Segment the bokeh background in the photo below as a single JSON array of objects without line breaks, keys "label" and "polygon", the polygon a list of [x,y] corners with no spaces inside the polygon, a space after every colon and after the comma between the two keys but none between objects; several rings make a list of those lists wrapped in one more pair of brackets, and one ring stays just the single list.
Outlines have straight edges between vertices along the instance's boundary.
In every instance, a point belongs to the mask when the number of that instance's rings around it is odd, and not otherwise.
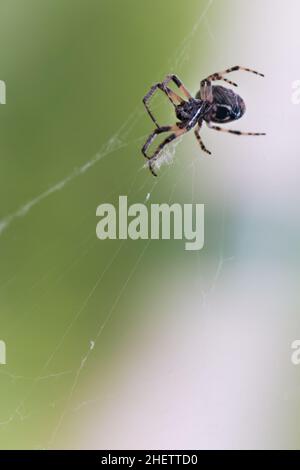
[{"label": "bokeh background", "polygon": [[[88,448],[105,449],[300,448],[300,368],[291,363],[291,342],[300,337],[299,306],[299,202],[299,133],[300,105],[292,104],[292,82],[300,78],[300,35],[299,31],[300,5],[297,0],[189,0],[185,2],[171,0],[0,0],[0,78],[7,84],[7,104],[0,107],[1,124],[0,129],[0,338],[7,343],[7,365],[0,365],[0,445],[2,449]],[[204,129],[202,136],[213,157],[202,154],[191,132],[176,147],[171,165],[163,166],[156,181],[145,168],[139,149],[153,126],[140,101],[151,85],[171,72],[177,73],[194,94],[202,77],[236,64],[252,67],[267,74],[265,79],[243,73],[233,74],[248,108],[244,118],[230,127],[268,133],[265,138],[236,137]],[[183,241],[99,241],[96,237],[96,207],[103,202],[117,203],[119,195],[128,195],[129,202],[197,202],[206,204],[205,248],[199,252],[186,252]],[[156,97],[153,106],[165,124],[174,121],[173,111],[163,97]]]}]

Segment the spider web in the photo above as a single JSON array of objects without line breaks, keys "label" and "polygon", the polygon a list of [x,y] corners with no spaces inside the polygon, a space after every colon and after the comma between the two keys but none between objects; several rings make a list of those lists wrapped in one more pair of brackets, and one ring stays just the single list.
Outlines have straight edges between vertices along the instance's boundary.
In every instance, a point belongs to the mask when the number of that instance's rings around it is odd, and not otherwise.
[{"label": "spider web", "polygon": [[[17,384],[19,380],[25,380],[29,383],[27,392],[8,416],[0,420],[0,424],[2,428],[15,421],[25,421],[31,416],[26,410],[26,405],[29,400],[36,392],[37,387],[40,383],[59,379],[66,376],[70,376],[70,384],[65,396],[63,409],[53,426],[53,431],[45,447],[50,448],[55,447],[57,436],[68,417],[75,410],[70,407],[82,373],[101,337],[105,328],[111,319],[121,299],[124,295],[151,242],[150,239],[143,247],[138,257],[129,268],[125,279],[106,314],[104,320],[99,325],[97,330],[91,335],[90,340],[82,354],[77,368],[68,370],[61,370],[57,372],[49,371],[56,355],[60,350],[73,327],[84,313],[87,306],[94,295],[100,288],[102,282],[112,266],[116,263],[121,252],[124,248],[126,241],[120,243],[114,254],[100,272],[95,283],[91,287],[87,295],[79,308],[75,310],[71,320],[61,335],[57,339],[57,344],[41,368],[37,377],[27,377],[1,370],[0,374]],[[9,214],[0,221],[0,236],[18,220],[24,218],[39,205],[56,193],[61,192],[76,179],[88,173],[97,165],[106,158],[110,158],[113,154],[121,151],[135,143],[140,143],[146,139],[144,135],[129,141],[128,136],[132,133],[141,117],[145,115],[145,111],[138,105],[122,125],[102,146],[99,151],[78,168],[74,168],[68,175],[32,199],[26,202],[15,211]],[[213,0],[209,0],[190,31],[170,59],[168,66],[170,70],[177,70],[189,61],[189,51],[195,37],[199,30],[200,26],[204,26],[204,31],[213,39],[213,35],[209,26],[208,16]],[[228,259],[223,256],[223,244],[225,220],[225,208],[223,213],[219,259],[212,283],[208,290],[202,289],[203,304],[204,306],[208,296],[215,288],[225,263]],[[144,190],[149,180],[148,174],[144,177],[144,183],[140,186],[141,202],[149,201],[157,186],[164,183],[165,174],[152,183],[150,189]],[[172,162],[175,149],[181,140],[177,140],[174,144],[163,151],[158,163],[158,168],[162,164]],[[194,202],[195,184],[198,168],[194,161],[185,169],[184,174],[190,174],[192,182],[191,186],[192,198]],[[134,193],[136,181],[141,179],[144,169],[142,165],[140,169],[129,184],[127,194]],[[83,252],[57,277],[58,281],[65,275],[67,271],[74,268]],[[93,233],[82,243],[85,248],[88,244],[95,243]],[[169,201],[171,202],[180,178],[170,189]],[[86,400],[81,402],[76,406],[76,410],[80,409],[94,400]]]}]

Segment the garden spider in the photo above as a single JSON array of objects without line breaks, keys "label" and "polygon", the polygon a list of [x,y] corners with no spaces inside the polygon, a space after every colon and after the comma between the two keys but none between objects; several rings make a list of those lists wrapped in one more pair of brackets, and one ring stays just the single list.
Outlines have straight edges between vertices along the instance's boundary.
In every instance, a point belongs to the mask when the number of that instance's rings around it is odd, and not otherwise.
[{"label": "garden spider", "polygon": [[[143,102],[149,115],[157,127],[150,135],[142,148],[142,152],[148,160],[148,165],[151,172],[154,176],[157,176],[154,167],[160,153],[165,146],[178,137],[189,131],[196,125],[197,126],[194,132],[201,149],[208,154],[212,154],[206,148],[202,141],[200,134],[201,126],[204,120],[209,128],[237,135],[267,135],[264,133],[242,132],[213,125],[210,123],[227,123],[241,118],[244,113],[246,108],[243,99],[232,90],[222,86],[216,85],[212,85],[212,81],[222,80],[234,86],[238,85],[224,77],[224,75],[231,72],[240,70],[250,72],[259,75],[263,77],[264,75],[251,69],[238,66],[234,66],[222,72],[215,73],[202,80],[200,84],[200,89],[197,93],[194,99],[176,75],[168,75],[163,82],[155,84],[145,96]],[[148,102],[158,88],[165,93],[175,108],[176,117],[180,120],[174,126],[159,126],[149,107]],[[151,156],[147,155],[146,151],[156,137],[160,134],[167,132],[172,132],[157,148]],[[173,91],[167,86],[172,80],[186,98],[184,99]]]}]

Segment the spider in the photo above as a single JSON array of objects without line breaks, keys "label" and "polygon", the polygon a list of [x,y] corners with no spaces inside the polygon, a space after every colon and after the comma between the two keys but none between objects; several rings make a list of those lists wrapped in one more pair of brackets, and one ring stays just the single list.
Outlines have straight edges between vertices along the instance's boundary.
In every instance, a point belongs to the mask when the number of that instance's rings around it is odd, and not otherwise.
[{"label": "spider", "polygon": [[[176,75],[168,75],[163,82],[153,85],[150,90],[142,100],[148,113],[155,124],[156,128],[150,135],[142,148],[142,153],[148,161],[148,165],[151,172],[154,176],[157,176],[154,167],[160,153],[164,147],[175,139],[197,126],[194,132],[197,140],[202,150],[211,156],[211,153],[205,146],[200,136],[200,130],[204,120],[208,127],[217,131],[226,132],[237,135],[251,135],[255,136],[266,135],[265,133],[242,132],[237,130],[227,129],[211,124],[212,123],[227,123],[241,118],[245,112],[246,108],[243,99],[231,89],[218,85],[212,85],[212,81],[222,81],[234,86],[238,85],[223,76],[227,73],[240,70],[253,73],[260,76],[264,77],[264,75],[254,70],[238,66],[234,66],[223,71],[215,73],[202,80],[200,84],[200,89],[194,98]],[[173,126],[160,126],[156,120],[149,107],[148,102],[158,88],[165,93],[175,108],[175,114],[179,121]],[[158,135],[167,132],[171,132],[149,157],[146,153],[147,149]],[[186,98],[184,99],[167,86],[172,80]]]}]

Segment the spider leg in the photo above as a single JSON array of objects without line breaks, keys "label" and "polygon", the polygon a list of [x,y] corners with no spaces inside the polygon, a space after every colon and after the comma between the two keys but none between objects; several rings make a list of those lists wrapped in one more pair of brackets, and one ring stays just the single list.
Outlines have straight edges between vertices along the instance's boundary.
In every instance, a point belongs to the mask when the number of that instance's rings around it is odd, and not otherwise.
[{"label": "spider leg", "polygon": [[219,126],[212,125],[209,123],[207,123],[207,124],[209,128],[214,130],[219,131],[230,133],[236,135],[253,136],[257,136],[266,135],[266,133],[242,132],[243,131],[229,129],[223,128]]},{"label": "spider leg", "polygon": [[198,124],[194,132],[196,138],[202,150],[208,154],[211,155],[211,153],[205,146],[202,140],[200,134],[201,124]]},{"label": "spider leg", "polygon": [[210,80],[206,79],[205,79],[201,81],[200,88],[200,99],[207,102],[212,103],[213,101],[212,85]]},{"label": "spider leg", "polygon": [[172,74],[173,75],[168,75],[163,82],[163,84],[167,85],[170,81],[173,81],[183,94],[188,100],[192,99],[192,96],[187,89],[183,84],[181,80],[176,75]]},{"label": "spider leg", "polygon": [[[180,127],[177,125],[173,126],[170,126],[168,130],[173,132],[163,141],[159,144],[157,148],[151,157],[147,157],[149,161],[148,164],[150,170],[153,175],[153,176],[157,176],[154,169],[154,165],[159,156],[160,152],[162,151],[165,146],[189,130],[189,126],[184,127]],[[152,138],[151,143],[153,139],[154,138]],[[166,131],[161,131],[164,132]]]},{"label": "spider leg", "polygon": [[177,129],[177,126],[164,126],[156,128],[151,134],[150,134],[142,148],[142,152],[145,157],[145,158],[149,159],[152,157],[149,157],[146,153],[146,152],[148,148],[156,137],[158,135],[164,132],[172,131]]},{"label": "spider leg", "polygon": [[186,88],[181,81],[175,74],[166,76],[162,83],[158,83],[152,86],[150,90],[143,99],[143,102],[148,113],[151,118],[158,128],[159,126],[149,107],[148,103],[151,98],[158,88],[165,93],[168,97],[174,106],[176,106],[184,102],[183,98],[182,98],[170,89],[167,85],[172,81],[174,82],[179,89],[188,100],[192,99],[192,96]]},{"label": "spider leg", "polygon": [[208,81],[209,82],[218,80],[222,80],[234,86],[238,86],[236,83],[224,77],[224,75],[234,71],[240,71],[238,70],[249,72],[263,77],[265,76],[261,73],[251,69],[239,66],[234,66],[223,71],[212,74],[202,81],[201,84],[202,86],[202,82]]},{"label": "spider leg", "polygon": [[225,74],[235,71],[239,71],[239,70],[248,72],[253,73],[262,77],[265,75],[255,70],[248,68],[247,68],[240,66],[233,66],[235,67],[231,67],[223,71],[218,73],[217,75],[221,75],[222,76]]},{"label": "spider leg", "polygon": [[165,93],[173,105],[176,106],[184,102],[184,100],[178,95],[169,88],[167,87],[165,82],[161,83],[158,83],[152,86],[148,93],[144,96],[143,101],[145,107],[150,117],[159,129],[159,125],[151,111],[149,106],[148,103],[153,96],[155,92],[159,89]]}]

